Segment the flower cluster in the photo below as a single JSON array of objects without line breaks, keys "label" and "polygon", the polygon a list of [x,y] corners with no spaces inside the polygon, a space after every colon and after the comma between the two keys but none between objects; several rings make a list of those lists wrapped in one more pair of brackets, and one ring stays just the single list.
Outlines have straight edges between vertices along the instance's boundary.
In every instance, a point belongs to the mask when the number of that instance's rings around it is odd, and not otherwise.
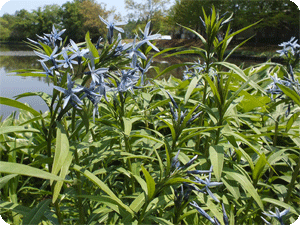
[{"label": "flower cluster", "polygon": [[[94,106],[93,116],[98,115],[98,106],[103,96],[107,102],[108,100],[106,93],[110,91],[127,92],[129,89],[132,93],[135,86],[140,79],[143,86],[144,84],[145,74],[149,69],[151,65],[152,59],[148,60],[144,68],[139,59],[147,61],[147,58],[140,48],[144,44],[150,45],[155,51],[160,51],[149,41],[160,38],[160,34],[151,35],[150,28],[150,20],[147,24],[141,38],[137,41],[138,36],[135,37],[132,43],[123,44],[121,35],[124,31],[119,27],[126,24],[114,21],[114,15],[110,15],[107,21],[100,16],[100,20],[107,25],[108,32],[107,39],[110,46],[109,56],[113,57],[121,57],[130,59],[130,68],[119,71],[113,71],[108,68],[102,67],[99,58],[95,57],[95,52],[92,52],[91,48],[86,47],[81,47],[70,39],[68,46],[63,47],[62,44],[58,45],[57,41],[62,41],[61,35],[65,32],[65,29],[58,31],[53,24],[52,32],[43,36],[38,36],[38,41],[28,40],[32,43],[38,46],[34,52],[41,59],[37,60],[41,63],[44,73],[48,77],[58,77],[59,82],[66,80],[67,84],[58,83],[53,87],[64,94],[64,102],[62,108],[65,109],[69,103],[75,108],[80,109],[83,104],[83,99],[86,98],[90,100]],[[80,75],[82,79],[83,75],[90,76],[91,80],[89,87],[79,84],[74,88],[76,76]],[[89,70],[79,74],[74,72],[74,65]],[[114,30],[119,32],[117,41],[113,41]],[[95,47],[98,51],[100,43],[103,39],[100,37]],[[52,47],[50,53],[49,49],[45,49],[42,44]],[[112,83],[112,76],[116,80]],[[65,75],[68,79],[62,79]],[[100,51],[99,56],[103,53]]]},{"label": "flower cluster", "polygon": [[[186,66],[186,70],[183,73],[183,81],[186,80],[191,79],[201,74],[204,74],[207,66],[205,62],[202,65],[200,60],[197,61],[199,62],[195,62],[193,63],[195,64],[190,67]],[[217,76],[217,72],[216,71],[213,67],[209,67],[208,74],[211,78],[212,80]],[[201,80],[202,80],[201,78],[198,84],[198,85],[202,85],[203,84]]]},{"label": "flower cluster", "polygon": [[278,53],[280,53],[280,56],[286,55],[284,56],[289,57],[289,53],[290,54],[293,56],[299,55],[300,53],[300,45],[296,42],[298,42],[298,39],[295,40],[295,37],[291,37],[290,41],[279,44],[280,47],[283,47],[283,49],[275,51]]}]

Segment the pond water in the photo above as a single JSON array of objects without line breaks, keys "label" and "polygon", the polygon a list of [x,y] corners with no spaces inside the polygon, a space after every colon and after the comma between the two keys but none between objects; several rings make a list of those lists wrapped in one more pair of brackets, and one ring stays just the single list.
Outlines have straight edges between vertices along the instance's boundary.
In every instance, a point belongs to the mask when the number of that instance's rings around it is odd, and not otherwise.
[{"label": "pond water", "polygon": [[[45,78],[37,77],[26,77],[18,76],[12,71],[22,69],[42,69],[40,63],[37,61],[38,57],[33,53],[31,49],[27,48],[22,45],[18,46],[12,45],[13,46],[0,45],[0,96],[13,99],[18,95],[27,92],[43,92],[51,94],[53,89],[53,84],[48,84]],[[193,62],[197,61],[198,57],[190,56],[170,57],[166,58],[159,56],[153,60],[152,66],[159,66],[160,72],[172,65],[187,62]],[[35,96],[33,97],[27,97],[19,99],[20,102],[30,104],[35,110],[45,112],[48,108],[40,97]],[[0,105],[0,116],[3,115],[3,119],[12,113],[16,108],[3,105]],[[183,70],[185,70],[184,66],[173,70],[165,75],[168,76],[172,75],[182,79]],[[153,69],[149,71],[149,76],[156,77],[156,73]],[[235,59],[231,61],[239,65],[242,62]],[[249,61],[247,65],[254,63]]]}]

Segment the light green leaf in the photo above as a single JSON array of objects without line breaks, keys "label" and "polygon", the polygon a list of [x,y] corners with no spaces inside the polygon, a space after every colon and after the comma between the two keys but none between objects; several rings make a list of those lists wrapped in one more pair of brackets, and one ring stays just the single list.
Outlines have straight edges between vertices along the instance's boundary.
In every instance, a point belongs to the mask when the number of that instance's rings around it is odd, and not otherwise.
[{"label": "light green leaf", "polygon": [[282,85],[278,83],[275,84],[285,93],[283,94],[285,94],[289,97],[297,104],[300,106],[300,97],[298,93],[296,91],[284,86],[285,85]]},{"label": "light green leaf", "polygon": [[89,32],[87,32],[85,38],[86,43],[89,50],[92,54],[95,59],[98,58],[99,58],[99,54],[96,48],[92,43],[91,41]]},{"label": "light green leaf", "polygon": [[28,106],[25,104],[15,100],[3,97],[0,97],[0,104],[1,104],[17,108],[22,109],[31,113],[35,116],[41,116],[41,114],[32,108],[33,107]]},{"label": "light green leaf", "polygon": [[58,180],[63,180],[62,178],[48,172],[30,166],[17,163],[14,163],[1,161],[0,168],[0,173],[3,173],[16,174],[34,177],[45,179]]},{"label": "light green leaf", "polygon": [[154,180],[146,169],[142,166],[141,167],[142,171],[144,174],[146,180],[148,193],[147,192],[148,198],[148,200],[152,199],[154,195],[155,191],[155,182]]},{"label": "light green leaf", "polygon": [[135,200],[131,203],[129,207],[136,213],[139,211],[144,204],[145,202],[145,195],[146,194],[142,193],[138,196],[137,196]]},{"label": "light green leaf", "polygon": [[[52,169],[52,174],[57,175],[63,166],[69,151],[69,141],[65,131],[63,127],[60,123],[57,123],[56,145],[54,156],[53,164]],[[49,183],[52,184],[52,181]]]},{"label": "light green leaf", "polygon": [[264,169],[264,167],[266,164],[267,163],[266,158],[264,153],[262,153],[259,158],[259,159],[256,163],[253,171],[252,176],[254,183],[257,184],[259,178],[263,175],[262,173]]},{"label": "light green leaf", "polygon": [[235,199],[239,199],[241,195],[240,194],[239,188],[236,181],[227,179],[227,177],[223,178],[222,176],[221,180],[224,184],[228,190],[234,197]]},{"label": "light green leaf", "polygon": [[261,199],[256,190],[252,184],[253,183],[249,181],[246,176],[244,176],[241,174],[227,168],[226,169],[224,168],[223,172],[229,177],[233,180],[234,180],[241,184],[241,185],[253,198],[261,209],[261,210],[265,210],[264,209]]},{"label": "light green leaf", "polygon": [[[69,151],[67,156],[64,162],[62,167],[61,168],[60,174],[59,176],[64,179],[66,179],[65,178],[69,171],[69,167],[72,161],[72,152]],[[52,202],[53,203],[55,202],[61,190],[62,186],[64,182],[62,181],[57,181],[57,183],[55,185],[53,193]]]},{"label": "light green leaf", "polygon": [[47,199],[41,202],[33,208],[32,208],[30,212],[24,216],[23,223],[24,224],[38,224],[40,223],[43,216],[44,216],[45,210],[46,212],[48,207],[49,209],[49,203],[50,205],[51,201],[50,199]]},{"label": "light green leaf", "polygon": [[124,132],[126,136],[130,136],[130,134],[132,127],[132,123],[131,119],[123,117],[124,127]]},{"label": "light green leaf", "polygon": [[[243,70],[234,64],[226,62],[216,62],[212,64],[219,65],[221,65],[226,67],[234,72],[242,80],[246,82],[249,79],[245,74]],[[252,87],[256,89],[261,91],[262,93],[266,94],[265,90],[262,88],[255,82],[251,80],[249,83]]]},{"label": "light green leaf", "polygon": [[289,118],[289,119],[286,125],[286,132],[288,132],[291,128],[294,122],[296,121],[300,114],[300,111],[296,112]]},{"label": "light green leaf", "polygon": [[190,96],[198,83],[199,79],[200,78],[194,77],[191,81],[186,92],[184,100],[184,104],[187,104],[188,100],[189,100]]},{"label": "light green leaf", "polygon": [[22,126],[5,126],[7,127],[1,127],[0,134],[0,135],[3,134],[15,132],[39,132],[41,131],[33,128],[29,128],[25,126],[24,127]]},{"label": "light green leaf", "polygon": [[148,216],[147,218],[152,220],[156,223],[154,224],[168,225],[172,225],[174,224],[169,221],[163,218],[154,216]]},{"label": "light green leaf", "polygon": [[290,212],[291,212],[296,215],[299,216],[299,214],[295,209],[295,208],[288,204],[282,201],[275,199],[264,197],[262,199],[263,202],[267,202],[272,204],[275,205],[282,207],[284,207],[286,209],[290,208]]},{"label": "light green leaf", "polygon": [[11,175],[7,175],[5,176],[0,178],[0,189],[2,189],[9,180],[17,176],[19,174],[9,174]]},{"label": "light green leaf", "polygon": [[133,211],[118,198],[111,190],[108,186],[97,177],[89,171],[84,169],[77,165],[74,165],[73,169],[80,172],[91,181],[107,194],[111,197],[111,199],[115,201],[120,207],[126,211],[127,216],[129,216],[133,217],[134,215]]},{"label": "light green leaf", "polygon": [[210,159],[210,160],[212,164],[214,173],[217,180],[218,181],[220,181],[223,168],[224,158],[224,148],[223,146],[219,146],[213,145],[209,147]]}]

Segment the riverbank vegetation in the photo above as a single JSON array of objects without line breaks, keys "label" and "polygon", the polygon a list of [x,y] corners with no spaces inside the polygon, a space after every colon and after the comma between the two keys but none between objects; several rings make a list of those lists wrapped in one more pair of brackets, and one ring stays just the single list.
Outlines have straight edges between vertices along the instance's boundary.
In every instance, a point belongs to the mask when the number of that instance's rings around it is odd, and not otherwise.
[{"label": "riverbank vegetation", "polygon": [[[93,42],[97,42],[98,35],[105,33],[105,25],[98,20],[97,15],[101,14],[106,19],[109,14],[114,12],[120,21],[122,20],[128,22],[123,28],[125,32],[122,35],[123,38],[133,38],[135,34],[140,28],[144,27],[149,20],[151,20],[151,29],[155,32],[159,32],[164,35],[171,35],[173,39],[185,39],[198,37],[176,25],[179,24],[190,27],[203,35],[204,31],[199,16],[203,16],[202,7],[209,10],[213,1],[209,0],[185,0],[175,1],[174,5],[170,5],[166,0],[147,1],[140,3],[130,0],[125,0],[125,4],[128,14],[122,18],[115,9],[107,9],[105,5],[92,0],[74,0],[66,3],[61,6],[55,5],[47,5],[31,12],[24,10],[17,11],[14,15],[4,14],[0,19],[0,37],[1,41],[23,41],[27,38],[35,39],[37,33],[41,34],[46,33],[52,29],[52,24],[61,29],[68,28],[64,35],[72,38],[77,42],[84,41],[86,32],[89,31]],[[231,29],[236,30],[260,20],[262,21],[256,26],[241,34],[234,37],[235,39],[240,40],[246,39],[254,35],[252,39],[253,43],[257,45],[264,43],[276,45],[287,39],[291,36],[299,37],[299,9],[294,3],[288,0],[272,1],[250,1],[238,0],[234,1],[220,0],[214,5],[221,14],[226,12],[233,13],[234,20],[231,23]]]},{"label": "riverbank vegetation", "polygon": [[[299,68],[300,46],[296,37],[291,37],[280,45],[277,52],[286,59],[282,64],[270,61],[243,68],[227,61],[242,42],[225,54],[228,46],[234,36],[257,25],[259,21],[244,28],[230,32],[232,13],[221,16],[214,7],[207,11],[203,8],[201,20],[205,36],[186,26],[180,26],[200,38],[203,47],[194,47],[184,50],[171,48],[159,51],[154,42],[161,35],[151,31],[151,22],[147,23],[138,36],[129,43],[124,43],[120,34],[124,32],[124,24],[117,22],[117,17],[110,16],[106,20],[101,14],[96,17],[106,26],[106,37],[93,45],[90,32],[86,33],[84,42],[76,43],[73,38],[62,38],[66,30],[52,26],[49,32],[41,34],[28,42],[39,59],[43,70],[29,69],[15,71],[17,76],[28,76],[43,77],[54,83],[53,94],[38,92],[21,94],[12,99],[0,96],[0,104],[14,107],[20,110],[19,114],[14,113],[0,123],[0,187],[1,191],[0,212],[3,219],[12,224],[226,224],[292,224],[300,214],[300,186],[299,179],[300,157],[299,150],[300,146],[299,131],[300,99]],[[152,60],[159,56],[169,57],[184,54],[198,55],[200,60],[174,65],[163,70],[152,65]],[[39,112],[18,100],[30,96],[40,96],[48,107],[47,113]],[[180,67],[186,68],[181,78],[157,79],[166,73]],[[156,77],[148,77],[149,71],[155,71]],[[224,31],[221,39],[219,34]]]}]

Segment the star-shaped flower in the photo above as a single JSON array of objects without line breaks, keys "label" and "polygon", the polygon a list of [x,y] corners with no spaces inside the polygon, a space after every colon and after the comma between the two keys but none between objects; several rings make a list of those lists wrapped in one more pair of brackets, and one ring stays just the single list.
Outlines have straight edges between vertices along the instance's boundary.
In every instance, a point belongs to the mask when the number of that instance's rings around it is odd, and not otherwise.
[{"label": "star-shaped flower", "polygon": [[107,21],[105,20],[99,15],[100,20],[104,23],[106,24],[108,31],[108,39],[110,44],[112,43],[113,33],[113,31],[114,29],[122,33],[124,33],[124,30],[121,28],[115,26],[119,26],[126,25],[126,23],[122,22],[116,22],[114,19],[114,14],[112,14],[109,16]]},{"label": "star-shaped flower", "polygon": [[161,34],[157,34],[151,35],[150,29],[150,25],[151,21],[149,21],[146,25],[144,31],[145,32],[140,31],[143,33],[143,40],[146,40],[146,43],[150,46],[156,51],[159,52],[159,49],[150,42],[150,40],[153,40],[161,38]]},{"label": "star-shaped flower", "polygon": [[79,87],[73,88],[75,82],[73,81],[72,80],[69,74],[67,74],[67,89],[61,88],[63,87],[55,86],[54,87],[55,89],[61,92],[65,95],[64,100],[63,109],[67,106],[68,102],[71,102],[72,105],[78,109],[81,109],[76,105],[83,105],[83,103],[75,93],[77,93],[83,90],[84,89],[83,87]]}]

